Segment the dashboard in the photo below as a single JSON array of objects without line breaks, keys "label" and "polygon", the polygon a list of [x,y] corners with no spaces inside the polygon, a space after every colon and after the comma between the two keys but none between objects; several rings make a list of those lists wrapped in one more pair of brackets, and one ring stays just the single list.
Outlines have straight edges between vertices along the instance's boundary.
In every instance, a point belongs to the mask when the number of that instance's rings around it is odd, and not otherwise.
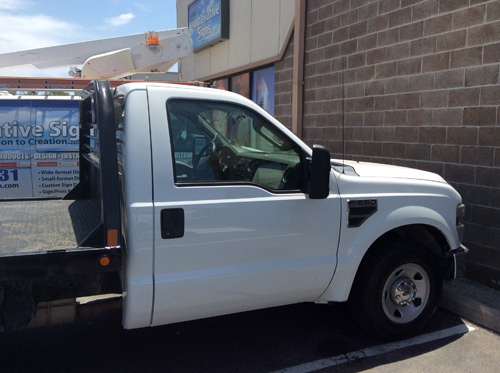
[{"label": "dashboard", "polygon": [[[270,154],[258,151],[253,151],[240,147],[233,147],[225,146],[215,152],[213,159],[215,163],[222,180],[243,181],[253,182],[274,189],[284,189],[284,175],[298,169],[297,164],[299,163],[297,155]],[[294,185],[293,188],[286,189],[298,189],[298,185]]]}]

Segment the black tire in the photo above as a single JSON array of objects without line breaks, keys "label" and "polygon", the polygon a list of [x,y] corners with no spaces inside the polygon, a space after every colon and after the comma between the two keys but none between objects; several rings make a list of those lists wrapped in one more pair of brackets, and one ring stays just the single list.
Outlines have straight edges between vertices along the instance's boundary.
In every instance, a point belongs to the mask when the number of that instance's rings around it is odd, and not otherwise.
[{"label": "black tire", "polygon": [[369,252],[358,270],[349,299],[351,310],[358,323],[366,330],[380,339],[391,340],[409,337],[419,332],[426,325],[436,309],[438,300],[442,290],[442,278],[436,265],[438,261],[421,248],[403,240],[396,239],[380,242]]}]

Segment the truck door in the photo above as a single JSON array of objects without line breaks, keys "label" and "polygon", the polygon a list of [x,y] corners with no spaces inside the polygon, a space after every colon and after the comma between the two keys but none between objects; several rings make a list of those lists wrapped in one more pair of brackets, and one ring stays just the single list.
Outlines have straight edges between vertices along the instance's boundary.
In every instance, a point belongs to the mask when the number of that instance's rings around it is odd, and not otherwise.
[{"label": "truck door", "polygon": [[304,153],[296,141],[257,109],[250,109],[244,105],[216,100],[164,97],[159,90],[150,95],[154,173],[155,244],[154,249],[154,285],[155,291],[152,324],[156,325],[318,299],[327,287],[334,273],[340,222],[340,205],[338,196],[334,191],[326,200],[310,200],[304,190]]}]

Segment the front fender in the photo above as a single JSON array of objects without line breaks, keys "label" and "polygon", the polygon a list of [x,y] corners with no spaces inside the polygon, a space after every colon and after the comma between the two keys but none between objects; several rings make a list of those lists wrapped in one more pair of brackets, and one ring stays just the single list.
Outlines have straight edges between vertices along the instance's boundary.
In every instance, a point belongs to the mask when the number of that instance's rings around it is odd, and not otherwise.
[{"label": "front fender", "polygon": [[[341,302],[347,300],[357,271],[364,256],[375,241],[387,233],[404,226],[413,225],[425,225],[434,227],[442,233],[451,248],[457,248],[460,244],[455,225],[455,217],[450,216],[456,211],[456,207],[450,211],[450,207],[443,208],[442,201],[438,202],[427,196],[427,202],[422,206],[422,198],[417,198],[419,203],[400,207],[390,206],[395,202],[389,198],[378,198],[379,207],[377,213],[366,220],[361,226],[354,228],[347,228],[348,217],[347,213],[342,220],[344,224],[341,229],[341,237],[338,252],[338,264],[333,278],[328,288],[318,300],[320,302],[326,301]],[[347,198],[343,203],[343,211],[347,211]]]}]

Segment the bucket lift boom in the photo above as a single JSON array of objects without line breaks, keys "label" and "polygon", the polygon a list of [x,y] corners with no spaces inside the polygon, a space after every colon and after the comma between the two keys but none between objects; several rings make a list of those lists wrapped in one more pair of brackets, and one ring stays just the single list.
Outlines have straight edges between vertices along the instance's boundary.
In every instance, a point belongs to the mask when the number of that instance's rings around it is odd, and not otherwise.
[{"label": "bucket lift boom", "polygon": [[171,68],[179,59],[192,53],[192,43],[188,28],[177,29],[124,36],[36,49],[0,54],[0,69],[19,67],[32,65],[40,69],[77,65],[82,65],[81,77],[90,79],[99,78],[119,78],[135,72],[164,72]]}]

